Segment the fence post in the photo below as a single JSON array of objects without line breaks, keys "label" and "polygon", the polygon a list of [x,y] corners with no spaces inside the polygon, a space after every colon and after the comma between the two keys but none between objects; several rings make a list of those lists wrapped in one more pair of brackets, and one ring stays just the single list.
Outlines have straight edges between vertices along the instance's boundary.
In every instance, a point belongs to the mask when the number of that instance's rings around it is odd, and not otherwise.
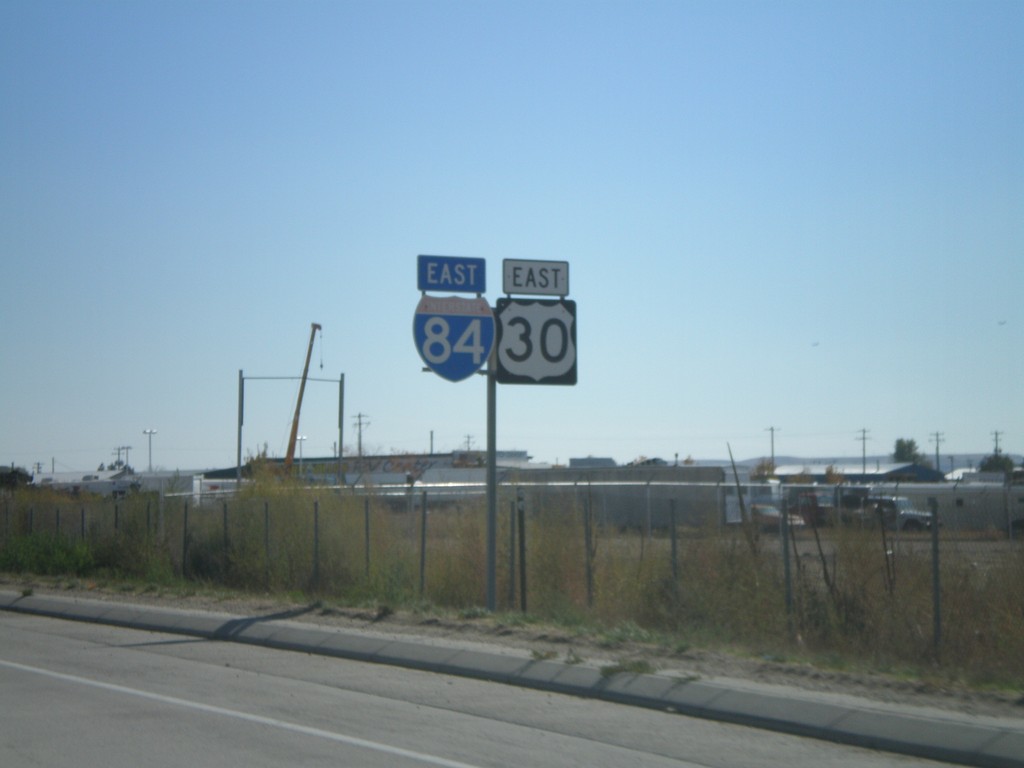
[{"label": "fence post", "polygon": [[86,540],[86,511],[84,505],[80,507],[80,526],[81,538],[83,542]]},{"label": "fence post", "polygon": [[[791,567],[791,541],[792,535],[790,530],[789,507],[788,497],[784,494],[781,500],[781,513],[780,534],[783,559],[785,598],[785,606],[787,614],[787,620],[790,625],[790,633],[792,636],[792,626],[793,596]],[[795,555],[795,540],[792,545]]]},{"label": "fence post", "polygon": [[584,500],[584,524],[585,546],[585,574],[587,607],[592,609],[594,600],[593,565],[592,499],[588,483],[588,492]]},{"label": "fence post", "polygon": [[936,497],[929,497],[928,502],[931,513],[932,554],[933,608],[933,639],[936,656],[940,653],[942,628],[941,619],[941,599],[939,557],[939,534],[938,501]]},{"label": "fence post", "polygon": [[187,564],[189,531],[188,528],[188,502],[185,500],[183,508],[183,523],[182,546],[182,578],[187,580],[188,574]]},{"label": "fence post", "polygon": [[226,500],[222,505],[223,542],[223,572],[226,577],[229,566],[229,536],[228,513],[228,505]]},{"label": "fence post", "polygon": [[[649,478],[645,485],[645,515],[643,537],[645,541],[652,536],[652,519],[651,496],[651,481]],[[643,546],[641,549],[641,559],[643,558]]]},{"label": "fence post", "polygon": [[678,558],[677,524],[676,521],[676,498],[671,498],[669,504],[669,519],[671,543],[671,570],[673,585],[673,592],[677,594],[678,590],[679,567]]},{"label": "fence post", "polygon": [[371,558],[370,551],[370,509],[369,496],[364,496],[364,541],[365,563],[365,576],[368,581],[370,577],[370,562]]},{"label": "fence post", "polygon": [[521,612],[526,613],[527,609],[527,571],[526,548],[525,513],[525,500],[521,494],[517,498],[519,561],[520,599]]},{"label": "fence post", "polygon": [[313,588],[318,591],[320,586],[320,561],[319,522],[319,504],[318,499],[314,499],[314,532],[313,574]]},{"label": "fence post", "polygon": [[510,530],[509,539],[509,565],[507,606],[511,609],[515,606],[515,588],[516,568],[515,564],[516,552],[516,515],[517,501],[521,492],[518,488],[516,492],[516,500],[510,501],[509,507],[510,511],[509,526]]},{"label": "fence post", "polygon": [[425,578],[426,558],[427,536],[427,491],[423,490],[421,496],[421,519],[420,542],[420,547],[419,592],[422,597],[425,592]]},{"label": "fence post", "polygon": [[269,501],[265,500],[263,513],[264,541],[264,575],[266,588],[269,589],[270,585],[270,546],[269,523]]},{"label": "fence post", "polygon": [[166,533],[165,522],[165,497],[163,480],[161,480],[158,501],[156,533],[158,538],[162,542]]}]

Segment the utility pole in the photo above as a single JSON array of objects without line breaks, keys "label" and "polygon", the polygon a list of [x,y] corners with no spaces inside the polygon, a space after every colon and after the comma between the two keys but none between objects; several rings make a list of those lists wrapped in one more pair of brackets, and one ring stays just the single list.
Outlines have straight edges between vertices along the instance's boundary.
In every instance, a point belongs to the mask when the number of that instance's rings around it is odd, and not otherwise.
[{"label": "utility pole", "polygon": [[935,441],[935,466],[937,470],[941,472],[940,453],[939,446],[943,441],[944,433],[937,431],[932,434],[931,440]]},{"label": "utility pole", "polygon": [[998,456],[1000,454],[999,439],[1002,432],[997,430],[992,432],[992,434],[994,437],[994,454]]},{"label": "utility pole", "polygon": [[[111,454],[117,456],[115,467],[119,468],[123,466],[129,466],[129,461],[128,456],[132,446],[117,446]],[[121,459],[121,452],[124,451],[125,457],[123,465]]]},{"label": "utility pole", "polygon": [[148,471],[152,473],[152,436],[158,432],[154,429],[145,429],[142,433],[148,436]]},{"label": "utility pole", "polygon": [[866,443],[868,438],[867,435],[869,430],[863,427],[860,431],[861,435],[858,439],[862,442],[862,475],[866,478]]},{"label": "utility pole", "polygon": [[774,442],[775,432],[781,430],[781,428],[773,426],[771,426],[765,429],[770,432],[771,452],[771,464],[773,475],[775,471],[775,449]]},{"label": "utility pole", "polygon": [[467,452],[471,451],[472,437],[472,435],[468,434],[464,437],[466,437],[466,450]]},{"label": "utility pole", "polygon": [[362,458],[363,454],[362,441],[362,434],[364,427],[368,427],[370,424],[368,414],[358,413],[355,418],[355,422],[357,430],[357,452],[359,457]]}]

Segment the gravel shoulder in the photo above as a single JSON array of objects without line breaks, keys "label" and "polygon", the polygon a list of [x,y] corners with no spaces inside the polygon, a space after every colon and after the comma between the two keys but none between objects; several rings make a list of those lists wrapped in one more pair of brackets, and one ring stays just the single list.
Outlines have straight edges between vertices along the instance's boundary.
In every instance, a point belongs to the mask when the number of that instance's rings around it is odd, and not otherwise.
[{"label": "gravel shoulder", "polygon": [[87,583],[51,582],[0,576],[0,588],[8,591],[148,605],[168,609],[211,612],[238,617],[290,615],[291,621],[341,630],[375,633],[410,639],[489,648],[497,652],[513,652],[539,658],[598,667],[631,667],[635,665],[663,674],[694,679],[730,679],[749,684],[781,686],[816,692],[847,695],[890,705],[923,707],[981,716],[1024,719],[1024,691],[985,690],[864,671],[831,670],[808,663],[749,656],[712,649],[670,649],[657,644],[578,633],[558,627],[522,621],[512,614],[465,616],[351,608],[324,602],[304,602],[281,596],[229,593],[187,594],[102,587]]}]

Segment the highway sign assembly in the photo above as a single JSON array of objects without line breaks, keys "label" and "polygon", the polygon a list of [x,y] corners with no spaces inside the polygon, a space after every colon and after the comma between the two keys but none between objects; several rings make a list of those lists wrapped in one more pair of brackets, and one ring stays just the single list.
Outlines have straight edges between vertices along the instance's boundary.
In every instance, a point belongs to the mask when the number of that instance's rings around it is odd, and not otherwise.
[{"label": "highway sign assembly", "polygon": [[[486,604],[489,611],[496,611],[497,531],[496,416],[497,384],[577,384],[576,338],[576,303],[568,299],[568,262],[525,260],[505,260],[503,264],[503,288],[508,297],[498,300],[494,311],[483,297],[486,285],[485,260],[476,258],[419,255],[417,265],[417,283],[422,295],[414,316],[413,333],[417,351],[428,368],[453,383],[468,378],[487,364],[487,553]],[[477,293],[476,298],[429,296],[428,291],[451,293]],[[512,299],[511,294],[554,296],[558,299]]]},{"label": "highway sign assembly", "polygon": [[421,291],[435,291],[482,294],[485,290],[486,280],[486,263],[484,258],[456,257],[420,255],[417,260],[418,288]]},{"label": "highway sign assembly", "polygon": [[495,335],[495,319],[490,307],[484,298],[438,297],[423,295],[416,309],[413,330],[416,347],[425,364],[437,374],[450,381],[456,382],[468,378],[486,363],[494,343]]},{"label": "highway sign assembly", "polygon": [[562,299],[552,300],[503,298],[497,300],[495,312],[497,323],[497,355],[496,382],[504,384],[530,384],[575,385],[577,381],[576,324],[576,301]]}]

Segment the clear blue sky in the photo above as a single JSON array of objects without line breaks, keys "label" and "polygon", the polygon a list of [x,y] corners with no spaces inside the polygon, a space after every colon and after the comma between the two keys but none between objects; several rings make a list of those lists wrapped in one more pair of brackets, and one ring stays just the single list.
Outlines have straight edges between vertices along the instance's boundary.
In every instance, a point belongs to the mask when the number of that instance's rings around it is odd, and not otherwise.
[{"label": "clear blue sky", "polygon": [[[234,465],[238,370],[249,376],[299,376],[312,321],[325,328],[313,354],[312,376],[346,379],[345,449],[355,450],[354,416],[365,413],[364,451],[427,451],[485,445],[485,383],[481,377],[455,384],[423,371],[412,337],[418,253],[486,258],[489,301],[500,297],[502,259],[567,260],[578,313],[579,381],[576,387],[502,386],[498,392],[498,445],[553,462],[579,456],[701,458],[765,456],[774,425],[777,453],[829,458],[860,455],[859,429],[868,428],[868,453],[885,454],[903,436],[931,455],[930,433],[942,432],[942,454],[992,451],[994,430],[1004,451],[1024,452],[1024,3],[1016,2],[216,2],[65,2],[8,0],[0,5],[0,250],[3,260],[0,350],[0,463],[91,470],[125,444],[136,469],[147,466],[145,429],[154,429],[153,464],[170,470]],[[244,452],[285,453],[297,383],[253,380],[247,387]],[[329,455],[337,438],[337,386],[315,381],[308,386],[301,424],[305,456]]]}]

